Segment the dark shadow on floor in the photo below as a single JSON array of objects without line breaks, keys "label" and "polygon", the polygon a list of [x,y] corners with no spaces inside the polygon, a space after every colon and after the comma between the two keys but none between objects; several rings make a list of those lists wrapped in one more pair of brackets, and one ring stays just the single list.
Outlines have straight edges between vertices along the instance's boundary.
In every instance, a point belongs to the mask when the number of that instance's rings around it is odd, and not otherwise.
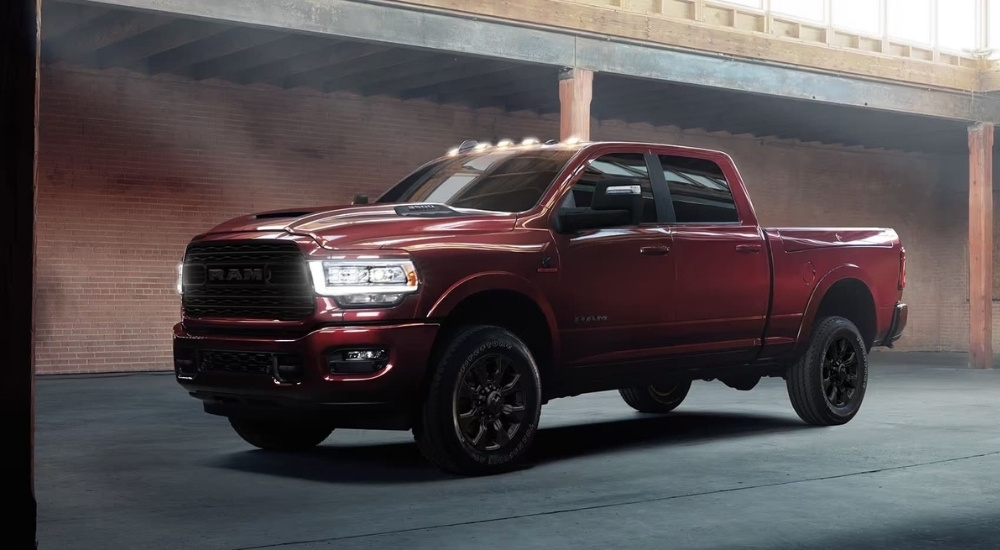
[{"label": "dark shadow on floor", "polygon": [[409,483],[434,481],[450,477],[424,461],[415,443],[399,443],[364,446],[336,446],[336,431],[326,443],[313,451],[302,453],[282,453],[253,450],[231,454],[212,460],[210,466],[269,475],[292,477],[321,482],[336,483]]},{"label": "dark shadow on floor", "polygon": [[796,418],[747,414],[675,412],[665,416],[636,414],[635,418],[601,423],[569,425],[540,430],[531,454],[531,461],[536,463],[556,461],[578,456],[602,454],[625,450],[657,447],[661,448],[698,443],[702,441],[754,436],[809,428]]},{"label": "dark shadow on floor", "polygon": [[[665,449],[675,446],[693,444],[701,441],[754,436],[809,428],[796,419],[769,416],[679,412],[664,416],[637,415],[632,419],[555,427],[539,430],[526,465],[554,462],[580,456],[605,454],[624,450],[655,447]],[[312,452],[295,454],[276,453],[254,450],[227,455],[211,461],[209,466],[271,475],[292,477],[329,483],[403,483],[426,482],[450,478],[424,460],[414,443],[399,443],[362,446],[337,446],[335,432],[326,443]]]}]

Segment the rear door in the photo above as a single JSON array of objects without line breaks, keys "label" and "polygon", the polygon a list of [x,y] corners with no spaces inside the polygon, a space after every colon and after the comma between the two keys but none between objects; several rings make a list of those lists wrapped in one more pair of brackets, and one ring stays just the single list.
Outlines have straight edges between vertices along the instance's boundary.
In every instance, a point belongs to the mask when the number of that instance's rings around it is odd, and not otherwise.
[{"label": "rear door", "polygon": [[560,286],[554,305],[560,332],[563,360],[570,366],[618,365],[644,359],[657,354],[655,350],[671,322],[671,301],[673,265],[669,229],[665,223],[667,198],[662,191],[654,195],[649,172],[651,165],[657,169],[656,158],[643,149],[616,149],[592,152],[561,204],[560,210],[588,208],[597,182],[610,178],[624,178],[641,187],[644,206],[641,223],[554,235],[560,258]]},{"label": "rear door", "polygon": [[676,155],[659,154],[661,172],[670,194],[672,251],[675,269],[674,279],[673,324],[670,331],[676,354],[720,354],[718,361],[750,360],[760,346],[770,297],[770,262],[763,235],[754,220],[742,220],[724,171],[714,160]]}]

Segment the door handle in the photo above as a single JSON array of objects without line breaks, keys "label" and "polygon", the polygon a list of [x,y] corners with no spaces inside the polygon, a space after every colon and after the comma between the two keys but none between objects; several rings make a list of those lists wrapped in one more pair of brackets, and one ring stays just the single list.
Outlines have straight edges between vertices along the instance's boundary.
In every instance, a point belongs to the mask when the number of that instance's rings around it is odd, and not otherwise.
[{"label": "door handle", "polygon": [[762,250],[762,246],[759,244],[740,244],[736,246],[736,251],[740,253],[757,253]]},{"label": "door handle", "polygon": [[640,253],[644,255],[661,256],[669,254],[670,250],[670,246],[646,246],[640,248]]}]

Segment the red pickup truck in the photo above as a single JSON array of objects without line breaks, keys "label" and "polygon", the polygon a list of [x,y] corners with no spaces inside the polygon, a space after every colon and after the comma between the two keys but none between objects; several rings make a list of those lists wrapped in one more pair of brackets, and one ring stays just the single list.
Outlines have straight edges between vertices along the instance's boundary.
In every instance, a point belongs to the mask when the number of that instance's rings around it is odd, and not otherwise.
[{"label": "red pickup truck", "polygon": [[694,380],[718,380],[738,390],[751,390],[763,376],[784,378],[793,408],[806,423],[839,426],[856,416],[867,389],[869,350],[895,343],[906,325],[904,248],[891,228],[761,228],[739,172],[728,154],[710,150],[642,143],[539,143],[528,139],[523,143],[465,144],[412,172],[371,204],[362,196],[349,205],[258,213],[225,222],[190,242],[178,271],[183,315],[172,336],[176,379],[209,413],[225,416],[244,441],[267,450],[303,450],[320,444],[336,427],[411,430],[425,457],[443,469],[464,475],[505,471],[522,462],[536,434],[541,406],[553,398],[617,389],[627,405],[644,413],[668,413],[680,404]]}]

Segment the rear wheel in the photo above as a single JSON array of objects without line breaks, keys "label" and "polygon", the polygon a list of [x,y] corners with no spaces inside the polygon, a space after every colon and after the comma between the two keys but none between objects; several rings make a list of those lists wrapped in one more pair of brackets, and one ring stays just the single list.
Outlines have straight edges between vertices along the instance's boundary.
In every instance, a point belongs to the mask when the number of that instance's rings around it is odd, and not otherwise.
[{"label": "rear wheel", "polygon": [[793,407],[802,420],[812,425],[829,426],[846,424],[858,413],[866,392],[868,380],[868,358],[866,345],[857,327],[850,320],[840,317],[828,317],[818,321],[813,330],[806,353],[789,369],[786,385]]},{"label": "rear wheel", "polygon": [[689,392],[692,383],[689,379],[671,383],[624,388],[619,390],[620,394],[625,402],[635,410],[645,413],[657,413],[662,414],[670,412],[677,408],[683,401]]},{"label": "rear wheel", "polygon": [[445,471],[465,475],[478,475],[500,473],[514,468],[523,459],[535,436],[541,407],[541,387],[538,369],[527,347],[517,336],[502,328],[490,326],[473,326],[458,331],[447,343],[433,370],[432,377],[422,408],[420,421],[415,424],[414,435],[422,454],[430,461]]},{"label": "rear wheel", "polygon": [[319,445],[331,434],[334,428],[324,424],[292,421],[237,418],[229,418],[229,422],[238,435],[248,443],[261,449],[279,451],[304,451]]}]

